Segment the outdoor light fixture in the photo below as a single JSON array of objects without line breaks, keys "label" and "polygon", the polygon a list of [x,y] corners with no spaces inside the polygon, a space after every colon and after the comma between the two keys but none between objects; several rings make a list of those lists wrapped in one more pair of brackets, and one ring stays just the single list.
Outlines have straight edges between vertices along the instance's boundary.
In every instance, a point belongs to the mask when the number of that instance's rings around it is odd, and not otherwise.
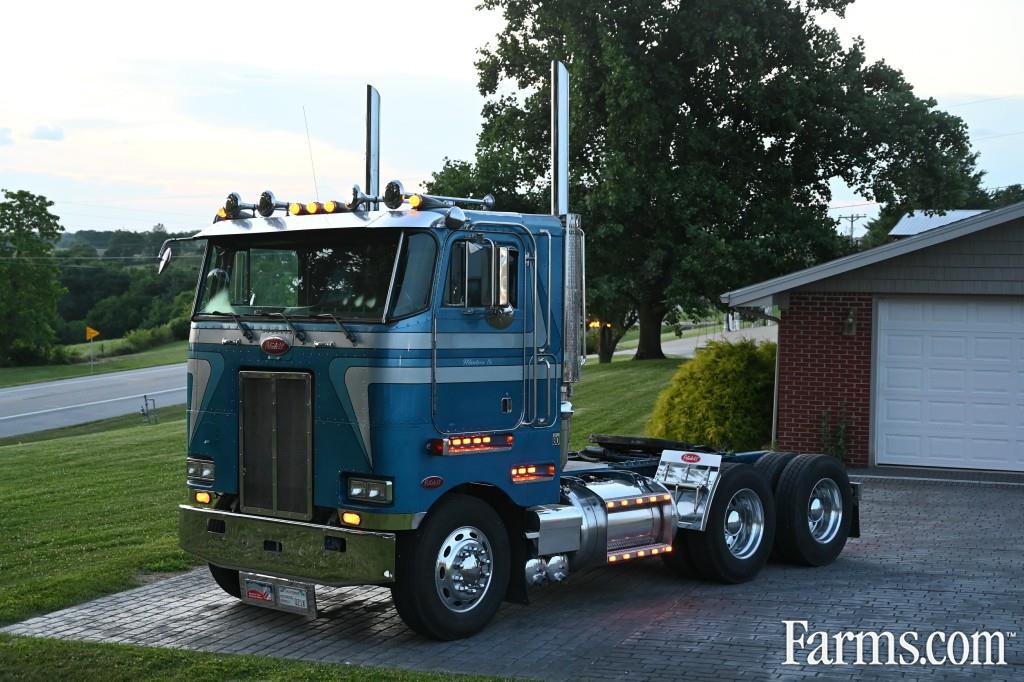
[{"label": "outdoor light fixture", "polygon": [[856,319],[856,312],[854,309],[850,309],[846,317],[843,322],[842,333],[845,336],[855,336],[857,324]]}]

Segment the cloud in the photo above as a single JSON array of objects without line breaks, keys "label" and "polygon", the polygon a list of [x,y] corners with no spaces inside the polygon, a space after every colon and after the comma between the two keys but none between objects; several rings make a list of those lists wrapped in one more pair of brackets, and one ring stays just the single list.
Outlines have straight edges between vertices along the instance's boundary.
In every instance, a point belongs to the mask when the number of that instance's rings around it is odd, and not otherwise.
[{"label": "cloud", "polygon": [[64,139],[64,132],[60,127],[52,126],[41,126],[36,126],[31,135],[32,139],[41,140],[58,141]]},{"label": "cloud", "polygon": [[9,128],[0,128],[0,146],[5,145],[13,145],[12,130]]}]

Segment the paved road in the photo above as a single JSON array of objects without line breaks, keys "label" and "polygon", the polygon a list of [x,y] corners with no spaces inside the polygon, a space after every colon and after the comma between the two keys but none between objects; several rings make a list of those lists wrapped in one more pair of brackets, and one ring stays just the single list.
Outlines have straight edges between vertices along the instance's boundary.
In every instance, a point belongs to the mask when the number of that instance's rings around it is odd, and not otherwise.
[{"label": "paved road", "polygon": [[0,438],[42,430],[67,426],[138,412],[142,405],[143,394],[155,398],[157,407],[184,404],[186,399],[186,371],[183,363],[56,381],[39,383],[0,389]]},{"label": "paved road", "polygon": [[[571,576],[568,584],[537,589],[531,606],[505,604],[489,628],[469,641],[441,643],[424,640],[407,629],[396,615],[387,589],[359,587],[318,591],[321,615],[315,620],[241,604],[221,591],[203,569],[9,626],[7,633],[236,653],[252,653],[316,661],[558,680],[643,680],[914,679],[1024,679],[1024,541],[1024,485],[864,479],[861,539],[851,540],[839,560],[829,567],[814,569],[772,564],[752,583],[728,586],[675,578],[656,560],[591,570]],[[786,639],[784,620],[807,620],[812,632],[889,631],[898,639],[903,632],[916,631],[922,643],[934,631],[998,631],[1018,633],[1005,642],[1005,666],[910,665],[898,666],[811,666],[803,663],[814,645],[796,653],[797,665],[785,665]],[[846,641],[845,660],[855,661],[853,642]]]}]

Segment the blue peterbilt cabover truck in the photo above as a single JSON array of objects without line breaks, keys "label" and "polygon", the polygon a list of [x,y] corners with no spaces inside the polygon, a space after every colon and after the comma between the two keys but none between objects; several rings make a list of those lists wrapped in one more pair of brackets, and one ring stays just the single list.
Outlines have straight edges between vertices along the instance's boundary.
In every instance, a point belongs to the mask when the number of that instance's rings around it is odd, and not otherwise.
[{"label": "blue peterbilt cabover truck", "polygon": [[[316,585],[390,585],[398,613],[413,630],[436,639],[459,639],[483,629],[505,599],[526,603],[532,586],[561,582],[580,569],[658,557],[679,574],[726,582],[746,581],[757,574],[773,550],[784,560],[809,565],[830,564],[859,529],[858,495],[839,462],[830,456],[769,452],[729,454],[686,443],[596,435],[582,452],[569,452],[571,393],[584,361],[584,236],[578,216],[568,212],[568,73],[561,63],[552,64],[552,213],[533,215],[493,211],[493,200],[409,194],[394,180],[378,197],[379,95],[367,87],[367,194],[355,187],[351,200],[288,204],[266,192],[252,205],[231,194],[212,225],[191,238],[208,242],[195,302],[188,352],[187,503],[180,506],[180,546],[209,563],[213,578],[226,592],[248,603],[316,616]],[[172,259],[170,241],[161,249],[160,270]]]}]

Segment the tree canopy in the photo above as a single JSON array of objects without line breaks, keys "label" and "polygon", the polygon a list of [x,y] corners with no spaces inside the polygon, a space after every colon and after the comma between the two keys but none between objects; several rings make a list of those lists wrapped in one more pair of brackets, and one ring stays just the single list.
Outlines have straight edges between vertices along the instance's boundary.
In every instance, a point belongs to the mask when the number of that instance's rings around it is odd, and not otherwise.
[{"label": "tree canopy", "polygon": [[48,211],[53,204],[44,197],[25,191],[2,190],[3,198],[0,202],[0,283],[0,315],[5,327],[0,337],[0,365],[18,364],[25,361],[46,359],[54,341],[53,321],[56,317],[57,301],[65,291],[59,282],[57,269],[50,258],[55,243],[63,229],[57,216]]},{"label": "tree canopy", "polygon": [[901,73],[883,62],[868,63],[861,40],[845,48],[836,33],[818,23],[824,11],[841,15],[852,0],[722,0],[712,3],[689,0],[484,0],[481,8],[501,10],[507,26],[479,55],[479,89],[487,98],[474,162],[447,160],[428,185],[428,191],[493,191],[505,209],[543,210],[548,182],[548,78],[551,59],[565,60],[570,70],[571,211],[582,213],[588,236],[588,288],[602,292],[600,303],[589,310],[611,319],[625,307],[636,311],[642,329],[637,358],[660,357],[660,328],[667,312],[677,308],[697,312],[717,304],[721,292],[838,256],[853,246],[838,234],[827,210],[831,180],[840,179],[867,198],[892,206],[922,205],[977,185],[978,175],[963,121],[936,108],[935,100],[918,98]]}]

